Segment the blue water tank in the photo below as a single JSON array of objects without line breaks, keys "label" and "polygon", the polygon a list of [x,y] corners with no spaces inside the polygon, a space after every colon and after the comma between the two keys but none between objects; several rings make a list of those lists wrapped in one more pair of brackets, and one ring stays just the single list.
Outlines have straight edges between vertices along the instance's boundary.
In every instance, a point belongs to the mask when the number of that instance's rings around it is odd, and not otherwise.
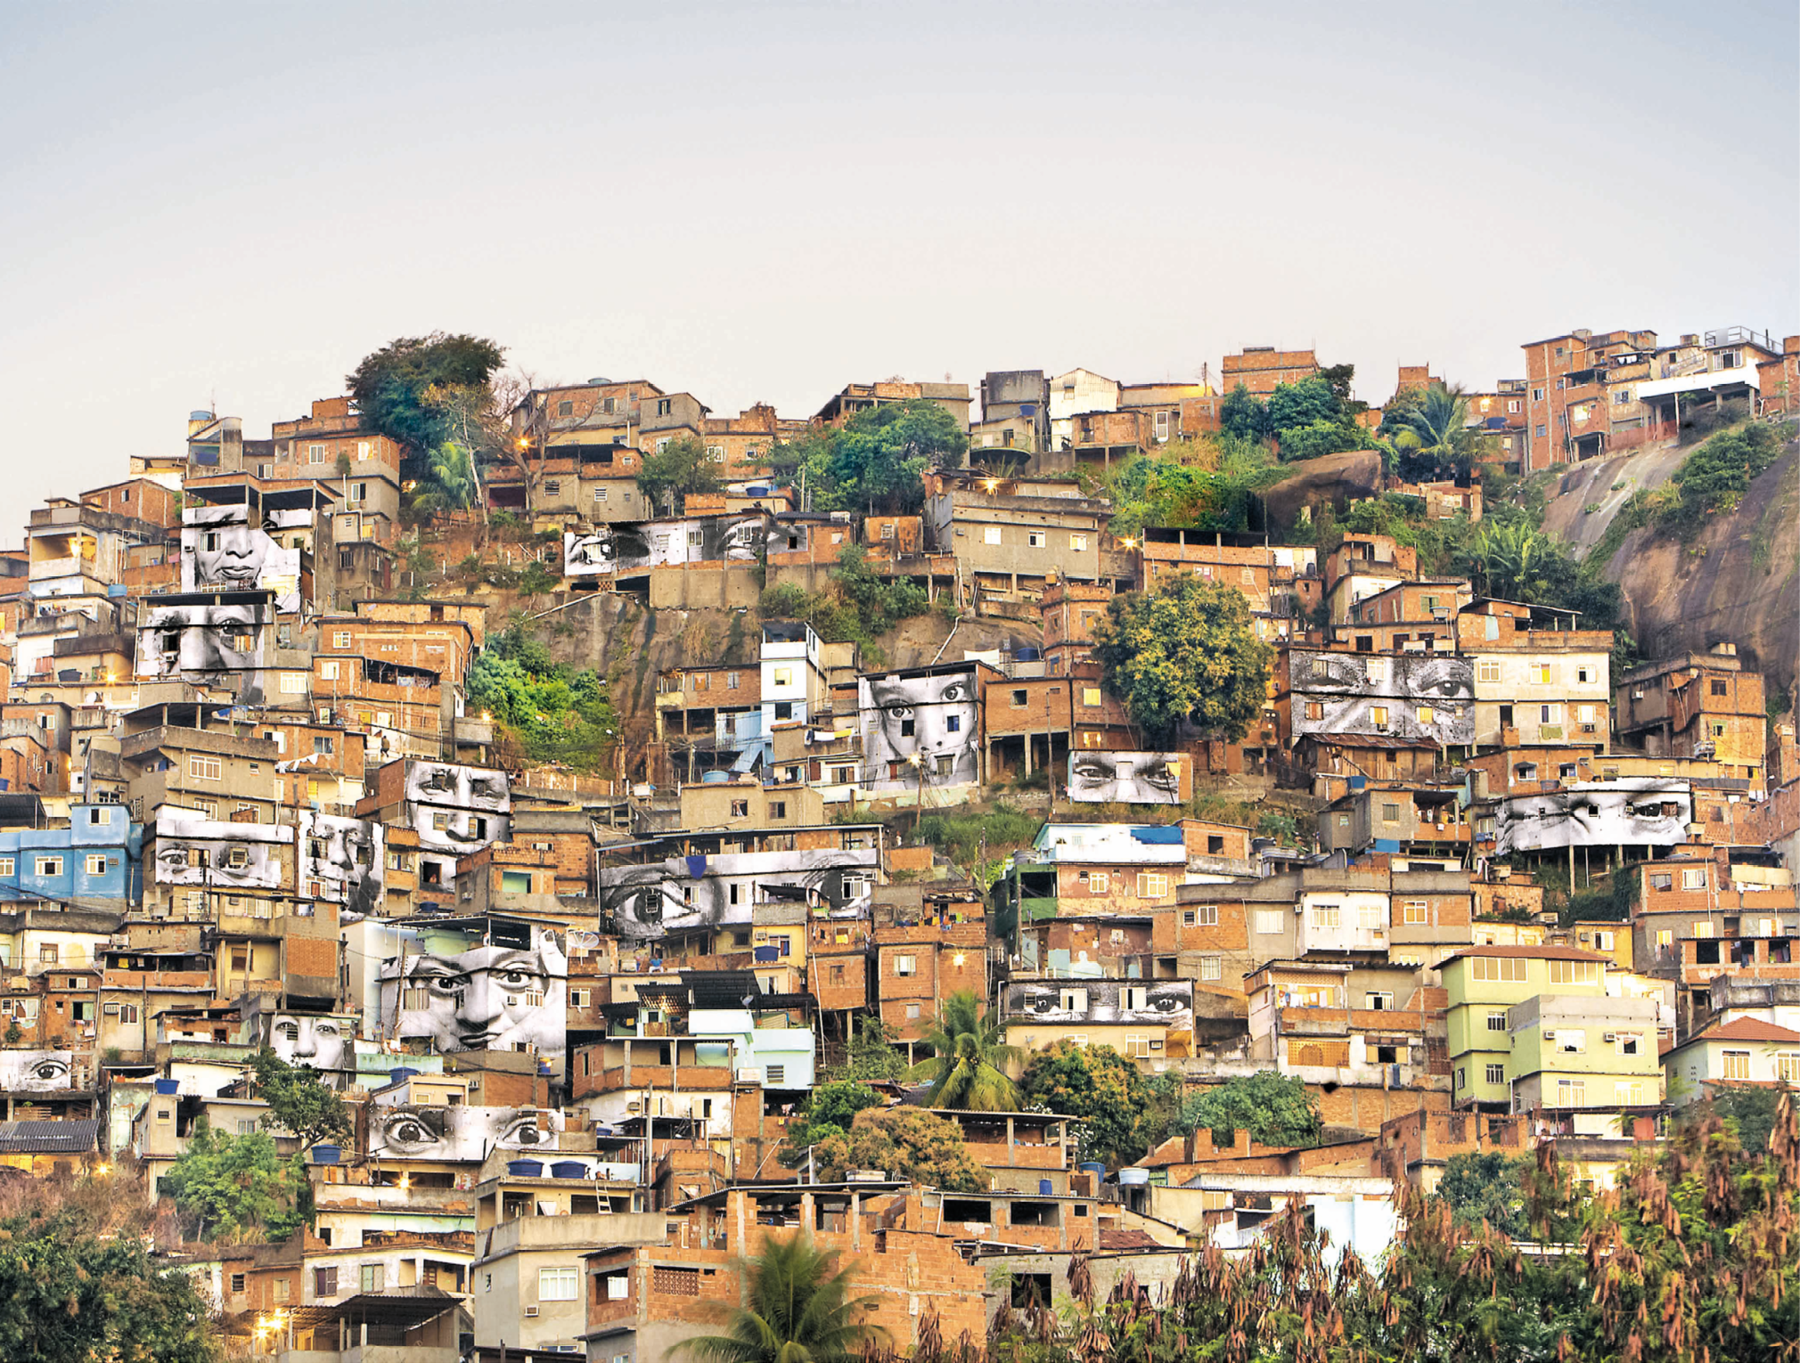
[{"label": "blue water tank", "polygon": [[1096,1161],[1087,1161],[1080,1164],[1078,1169],[1092,1175],[1097,1184],[1104,1181],[1106,1169],[1103,1163]]},{"label": "blue water tank", "polygon": [[312,1163],[320,1165],[338,1165],[341,1154],[341,1148],[334,1144],[316,1144],[311,1149]]},{"label": "blue water tank", "polygon": [[723,771],[710,771],[702,774],[701,779],[702,784],[711,785],[729,783],[731,773]]},{"label": "blue water tank", "polygon": [[542,1161],[534,1160],[515,1160],[509,1162],[507,1166],[508,1174],[514,1177],[542,1177],[544,1166]]},{"label": "blue water tank", "polygon": [[1127,1168],[1119,1170],[1118,1181],[1121,1186],[1142,1186],[1147,1184],[1149,1179],[1149,1170],[1141,1168]]},{"label": "blue water tank", "polygon": [[552,1176],[559,1179],[585,1179],[588,1175],[588,1169],[585,1163],[578,1161],[558,1161],[550,1164],[550,1171]]},{"label": "blue water tank", "polygon": [[1039,1180],[1039,1191],[1041,1196],[1050,1196],[1054,1195],[1054,1184],[1052,1179],[1045,1178]]}]

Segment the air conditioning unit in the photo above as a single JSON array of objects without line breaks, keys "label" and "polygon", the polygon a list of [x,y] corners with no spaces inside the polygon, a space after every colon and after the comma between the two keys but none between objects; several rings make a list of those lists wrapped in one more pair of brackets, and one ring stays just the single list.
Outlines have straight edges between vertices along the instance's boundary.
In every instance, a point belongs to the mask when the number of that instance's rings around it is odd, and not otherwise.
[{"label": "air conditioning unit", "polygon": [[527,1305],[524,1309],[524,1315],[528,1318],[534,1318],[538,1316],[539,1312],[539,1307],[535,1305]]},{"label": "air conditioning unit", "polygon": [[733,1077],[735,1083],[763,1084],[764,1080],[764,1069],[760,1067],[741,1067],[734,1070]]},{"label": "air conditioning unit", "polygon": [[1616,1042],[1616,1033],[1604,1033],[1602,1038],[1604,1044],[1611,1044]]}]

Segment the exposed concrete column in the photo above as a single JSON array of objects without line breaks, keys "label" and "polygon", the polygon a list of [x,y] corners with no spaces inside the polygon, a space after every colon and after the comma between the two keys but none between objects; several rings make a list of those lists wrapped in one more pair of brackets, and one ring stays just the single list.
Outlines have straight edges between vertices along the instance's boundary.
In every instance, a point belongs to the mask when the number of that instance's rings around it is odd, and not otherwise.
[{"label": "exposed concrete column", "polygon": [[1016,1165],[1015,1132],[1014,1118],[1009,1114],[1006,1119],[1006,1133],[1008,1160],[1009,1167]]}]

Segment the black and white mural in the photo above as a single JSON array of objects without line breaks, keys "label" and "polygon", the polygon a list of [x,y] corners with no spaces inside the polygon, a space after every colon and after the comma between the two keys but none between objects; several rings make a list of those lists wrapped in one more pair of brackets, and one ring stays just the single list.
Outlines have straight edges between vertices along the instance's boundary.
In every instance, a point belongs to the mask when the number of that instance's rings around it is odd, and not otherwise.
[{"label": "black and white mural", "polygon": [[811,904],[814,914],[842,918],[867,917],[873,891],[877,861],[875,850],[810,849],[806,850],[680,857],[645,865],[600,868],[597,874],[601,929],[625,939],[652,939],[733,924],[749,925],[756,902],[781,901]]},{"label": "black and white mural", "polygon": [[1072,978],[1007,985],[1004,998],[1005,1017],[1008,1021],[1079,1024],[1151,1025],[1184,1028],[1193,1024],[1194,981],[1144,981]]},{"label": "black and white mural", "polygon": [[157,884],[222,889],[281,889],[284,877],[278,849],[292,843],[295,829],[287,826],[212,820],[166,808],[158,812],[154,835],[152,881]]},{"label": "black and white mural", "polygon": [[1191,776],[1184,787],[1184,767],[1187,760],[1182,754],[1129,751],[1107,752],[1076,750],[1069,755],[1068,797],[1071,801],[1096,803],[1167,804],[1180,803],[1191,790]]},{"label": "black and white mural", "polygon": [[407,824],[419,834],[422,864],[432,864],[442,886],[454,883],[456,859],[511,836],[509,777],[505,771],[414,759],[409,763],[405,777],[404,813]]},{"label": "black and white mural", "polygon": [[1293,734],[1388,736],[1446,745],[1474,743],[1474,682],[1472,665],[1467,659],[1420,653],[1383,655],[1293,649],[1289,655],[1289,688],[1291,693]]},{"label": "black and white mural", "polygon": [[384,961],[380,967],[381,1013],[386,1034],[402,1041],[427,1039],[438,1054],[485,1050],[526,1051],[560,1063],[566,1047],[567,962],[564,947],[554,931],[537,924],[493,922],[486,931],[467,925],[431,925],[403,942],[402,954]]},{"label": "black and white mural", "polygon": [[1584,846],[1670,846],[1687,842],[1687,825],[1693,821],[1693,796],[1687,782],[1655,778],[1625,778],[1611,781],[1573,784],[1554,792],[1501,799],[1495,806],[1496,855]]},{"label": "black and white mural", "polygon": [[45,1093],[73,1089],[75,1085],[75,1064],[73,1052],[54,1050],[0,1050],[0,1092],[17,1093]]},{"label": "black and white mural", "polygon": [[321,1072],[330,1084],[344,1073],[355,1069],[354,1039],[356,1027],[354,1016],[278,1013],[264,1017],[264,1041],[278,1057],[290,1064],[306,1066]]},{"label": "black and white mural", "polygon": [[[277,610],[292,613],[300,608],[301,551],[294,537],[311,527],[310,509],[270,510],[252,524],[250,508],[242,505],[204,506],[187,507],[183,512],[181,586],[184,592],[263,589],[272,592]],[[289,534],[286,546],[280,536]]]},{"label": "black and white mural", "polygon": [[243,704],[262,704],[264,693],[263,671],[266,637],[273,613],[272,598],[265,592],[234,594],[235,599],[209,596],[204,602],[168,598],[141,611],[137,634],[136,676],[147,679],[180,679],[199,686],[229,691]]},{"label": "black and white mural", "polygon": [[767,543],[769,518],[762,514],[737,514],[681,520],[667,520],[599,526],[588,532],[564,532],[564,575],[572,579],[645,573],[655,567],[702,562],[757,563]]},{"label": "black and white mural", "polygon": [[350,911],[367,914],[375,911],[384,901],[385,829],[381,823],[302,810],[299,823],[300,866],[303,895],[340,904]]},{"label": "black and white mural", "polygon": [[927,788],[969,785],[979,780],[979,715],[974,664],[860,676],[858,683],[858,700],[864,739],[864,787],[872,792],[917,789],[922,779]]},{"label": "black and white mural", "polygon": [[557,1136],[546,1128],[544,1115],[534,1109],[454,1105],[387,1105],[373,1102],[369,1107],[369,1156],[389,1160],[480,1162],[496,1149],[527,1153],[555,1150]]}]

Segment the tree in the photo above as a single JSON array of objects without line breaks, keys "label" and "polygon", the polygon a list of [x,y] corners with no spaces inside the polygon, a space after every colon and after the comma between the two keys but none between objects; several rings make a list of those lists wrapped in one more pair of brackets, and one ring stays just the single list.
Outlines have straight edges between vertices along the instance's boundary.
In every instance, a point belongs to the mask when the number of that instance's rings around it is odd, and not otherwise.
[{"label": "tree", "polygon": [[887,1034],[887,1029],[878,1017],[866,1016],[860,1020],[856,1031],[848,1043],[846,1064],[837,1077],[864,1081],[897,1079],[904,1075],[907,1068],[904,1056]]},{"label": "tree", "polygon": [[1521,1163],[1528,1163],[1496,1151],[1478,1151],[1450,1156],[1435,1195],[1449,1206],[1459,1222],[1469,1225],[1485,1223],[1511,1238],[1523,1238],[1528,1231],[1524,1194],[1521,1182]]},{"label": "tree", "polygon": [[1255,636],[1247,600],[1235,587],[1184,573],[1153,593],[1115,595],[1095,631],[1095,655],[1102,664],[1104,686],[1124,703],[1131,716],[1157,742],[1173,742],[1182,721],[1237,742],[1263,710],[1273,650]]},{"label": "tree", "polygon": [[468,451],[456,443],[447,440],[439,443],[430,453],[414,496],[414,506],[427,511],[468,509],[477,503],[480,487],[475,465]]},{"label": "tree", "polygon": [[1220,430],[1226,434],[1242,440],[1262,440],[1273,434],[1266,407],[1250,394],[1246,386],[1240,382],[1220,405]]},{"label": "tree", "polygon": [[923,1040],[935,1054],[913,1067],[912,1073],[931,1080],[925,1100],[928,1106],[983,1111],[1010,1111],[1018,1108],[1018,1090],[1003,1067],[1022,1058],[1018,1049],[1004,1043],[1004,1027],[994,1011],[983,1012],[973,991],[959,991],[946,998],[941,1014],[926,1025]]},{"label": "tree", "polygon": [[346,1142],[354,1135],[354,1124],[348,1109],[338,1094],[324,1084],[314,1069],[285,1062],[270,1047],[263,1047],[254,1060],[255,1079],[259,1094],[271,1109],[262,1122],[264,1128],[285,1131],[297,1137],[304,1149],[320,1142]]},{"label": "tree", "polygon": [[1474,461],[1476,434],[1467,427],[1468,402],[1460,387],[1449,388],[1439,382],[1426,389],[1417,404],[1399,416],[1393,438],[1396,475],[1408,482],[1433,481],[1468,473]]},{"label": "tree", "polygon": [[24,1204],[0,1221],[0,1358],[25,1363],[216,1363],[222,1356],[207,1305],[187,1272],[158,1263],[150,1253],[150,1210],[141,1187],[96,1178],[65,1189],[39,1184],[24,1190]]},{"label": "tree", "polygon": [[1792,1101],[1794,1091],[1785,1085],[1774,1088],[1728,1086],[1715,1091],[1710,1100],[1683,1112],[1683,1118],[1693,1123],[1715,1118],[1734,1127],[1739,1144],[1748,1155],[1761,1155],[1768,1151],[1782,1100]]},{"label": "tree", "polygon": [[946,409],[928,399],[910,399],[864,409],[830,437],[824,468],[826,486],[819,489],[813,501],[818,510],[865,509],[873,513],[906,514],[917,512],[923,505],[922,474],[933,466],[959,467],[968,451],[967,437]]},{"label": "tree", "polygon": [[[840,1181],[850,1169],[880,1169],[891,1178],[909,1180],[946,1191],[975,1192],[988,1188],[988,1177],[968,1152],[960,1127],[955,1122],[918,1107],[869,1108],[857,1113],[846,1132],[826,1135],[812,1150],[811,1165],[820,1181]],[[806,1163],[804,1153],[795,1166]]]},{"label": "tree", "polygon": [[[553,659],[546,647],[519,624],[490,636],[487,645],[470,667],[467,684],[469,705],[492,718],[536,762],[562,762],[580,771],[601,770],[621,728],[605,680],[591,669],[576,670]],[[520,587],[542,583],[527,583],[522,575]]]},{"label": "tree", "polygon": [[688,1352],[712,1363],[850,1363],[887,1342],[887,1331],[866,1321],[878,1302],[874,1295],[853,1295],[854,1271],[839,1268],[837,1251],[820,1250],[804,1232],[783,1240],[765,1235],[760,1253],[742,1262],[744,1304],[727,1309],[725,1333],[687,1339],[676,1346],[676,1352]]},{"label": "tree", "polygon": [[840,1079],[818,1084],[810,1093],[803,1122],[791,1127],[781,1157],[790,1168],[804,1164],[808,1147],[816,1145],[830,1136],[842,1136],[850,1129],[857,1114],[865,1109],[884,1106],[884,1099],[864,1082],[853,1079]]},{"label": "tree", "polygon": [[641,457],[641,469],[636,480],[640,490],[654,508],[671,507],[671,514],[684,514],[686,496],[715,492],[723,485],[718,466],[708,454],[704,443],[690,435],[673,439],[662,449],[644,453]]},{"label": "tree", "polygon": [[230,1241],[257,1239],[284,1240],[308,1219],[311,1208],[310,1183],[299,1160],[283,1161],[272,1138],[263,1131],[234,1136],[215,1132],[204,1117],[197,1120],[187,1148],[161,1180],[161,1190],[171,1195],[196,1239],[208,1237]]},{"label": "tree", "polygon": [[1084,1118],[1078,1137],[1081,1159],[1100,1160],[1115,1166],[1136,1161],[1149,1149],[1157,1134],[1146,1120],[1152,1111],[1150,1085],[1134,1064],[1109,1045],[1082,1047],[1064,1039],[1051,1047],[1034,1053],[1021,1078],[1019,1087],[1026,1100],[1049,1111]]},{"label": "tree", "polygon": [[1285,1078],[1274,1071],[1263,1071],[1251,1076],[1235,1078],[1192,1097],[1183,1104],[1179,1126],[1185,1131],[1211,1129],[1215,1142],[1229,1144],[1238,1130],[1246,1130],[1255,1142],[1268,1146],[1309,1148],[1319,1144],[1323,1129],[1317,1101],[1300,1078]]},{"label": "tree", "polygon": [[358,412],[380,433],[399,443],[412,474],[428,452],[454,434],[446,408],[452,390],[472,390],[476,407],[485,411],[491,404],[490,380],[503,361],[504,351],[497,343],[468,335],[436,332],[424,337],[400,338],[365,357],[344,382]]},{"label": "tree", "polygon": [[1328,380],[1318,375],[1311,375],[1292,383],[1279,383],[1271,393],[1266,403],[1267,425],[1278,438],[1287,430],[1322,422],[1335,424],[1343,419],[1342,405]]}]

